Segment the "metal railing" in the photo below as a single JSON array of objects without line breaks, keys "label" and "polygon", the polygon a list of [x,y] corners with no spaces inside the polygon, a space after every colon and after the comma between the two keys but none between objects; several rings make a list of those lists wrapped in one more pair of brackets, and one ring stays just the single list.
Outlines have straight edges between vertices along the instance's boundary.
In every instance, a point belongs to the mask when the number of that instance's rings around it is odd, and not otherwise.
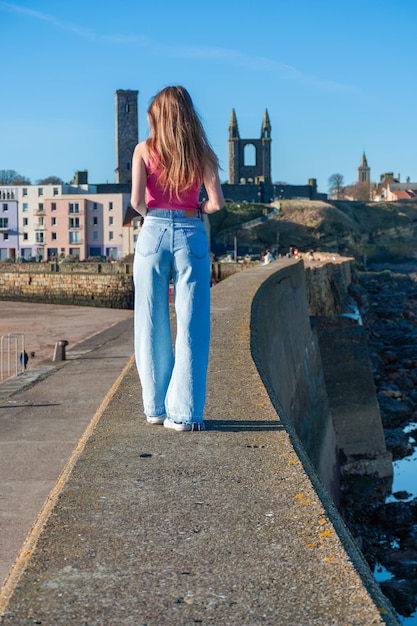
[{"label": "metal railing", "polygon": [[16,376],[25,371],[28,357],[25,351],[25,337],[23,333],[11,333],[0,337],[0,381]]}]

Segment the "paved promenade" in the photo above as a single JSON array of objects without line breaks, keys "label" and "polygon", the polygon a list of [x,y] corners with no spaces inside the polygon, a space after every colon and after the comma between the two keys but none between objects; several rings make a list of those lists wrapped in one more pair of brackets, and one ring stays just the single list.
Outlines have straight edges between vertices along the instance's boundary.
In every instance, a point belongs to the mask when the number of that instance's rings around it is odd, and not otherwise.
[{"label": "paved promenade", "polygon": [[[80,403],[91,395],[104,400],[94,413],[91,404],[82,411],[92,419],[78,442],[68,453],[68,463],[52,490],[0,595],[1,624],[10,625],[42,624],[48,626],[64,625],[115,626],[213,624],[217,625],[366,626],[374,624],[399,624],[309,463],[276,414],[252,360],[249,349],[250,303],[261,278],[278,269],[278,265],[246,271],[244,286],[237,275],[213,288],[213,333],[205,432],[177,433],[145,423],[141,412],[140,389],[134,365],[128,363],[115,384],[102,385],[99,367],[100,350],[65,364],[46,380],[60,394],[71,395],[79,405],[73,407],[73,416],[80,412]],[[10,399],[23,402],[20,393]],[[33,394],[45,381],[30,389]],[[36,402],[47,404],[41,394]]]},{"label": "paved promenade", "polygon": [[[132,311],[98,310],[94,308],[0,302],[2,332],[24,332],[28,350],[35,346],[36,358],[30,360],[26,373],[0,383],[0,584],[4,581],[39,511],[57,480],[74,448],[115,381],[132,355],[133,339]],[[53,354],[53,342],[60,339],[68,339],[67,361],[54,363],[44,358]]]}]

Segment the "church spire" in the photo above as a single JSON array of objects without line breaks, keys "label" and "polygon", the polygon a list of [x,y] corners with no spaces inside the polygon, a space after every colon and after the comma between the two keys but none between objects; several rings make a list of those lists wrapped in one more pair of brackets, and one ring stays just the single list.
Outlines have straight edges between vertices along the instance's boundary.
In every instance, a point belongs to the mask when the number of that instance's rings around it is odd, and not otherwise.
[{"label": "church spire", "polygon": [[268,111],[269,110],[265,109],[262,125],[261,132],[261,138],[265,139],[266,138],[270,139],[271,137],[271,125],[269,117]]},{"label": "church spire", "polygon": [[240,137],[237,120],[236,114],[234,109],[233,107],[229,126],[229,140],[232,139],[240,139]]},{"label": "church spire", "polygon": [[365,150],[363,150],[360,167],[359,165],[358,169],[358,184],[363,184],[364,183],[369,186],[369,190],[371,185],[370,168],[368,165]]},{"label": "church spire", "polygon": [[365,168],[369,167],[368,166],[367,160],[365,152],[365,150],[363,150],[362,158],[361,160],[360,167]]}]

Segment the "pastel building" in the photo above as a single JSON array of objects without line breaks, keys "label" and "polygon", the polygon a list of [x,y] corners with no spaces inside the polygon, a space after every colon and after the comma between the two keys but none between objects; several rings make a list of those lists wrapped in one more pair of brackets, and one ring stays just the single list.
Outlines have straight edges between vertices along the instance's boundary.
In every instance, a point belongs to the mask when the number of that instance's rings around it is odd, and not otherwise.
[{"label": "pastel building", "polygon": [[18,215],[18,210],[17,187],[0,187],[0,260],[12,259],[13,261],[18,256],[19,244]]},{"label": "pastel building", "polygon": [[19,188],[18,226],[20,238],[19,256],[25,259],[35,258],[41,260],[45,259],[44,251],[45,233],[45,203],[49,200],[61,198],[63,191],[63,185],[27,185]]},{"label": "pastel building", "polygon": [[130,194],[122,192],[104,193],[93,193],[71,193],[65,194],[58,198],[46,200],[44,204],[44,258],[62,258],[69,255],[78,257],[80,261],[93,257],[103,257],[115,259],[122,259],[128,252],[129,242],[124,241],[126,233],[122,223],[130,200]]}]

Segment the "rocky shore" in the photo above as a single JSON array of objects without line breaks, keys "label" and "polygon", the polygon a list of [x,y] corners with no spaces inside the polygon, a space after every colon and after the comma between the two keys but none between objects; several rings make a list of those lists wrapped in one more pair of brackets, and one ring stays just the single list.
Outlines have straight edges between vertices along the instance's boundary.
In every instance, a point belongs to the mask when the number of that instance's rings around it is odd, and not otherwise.
[{"label": "rocky shore", "polygon": [[[358,284],[353,287],[353,294],[358,303],[368,335],[368,343],[378,400],[385,433],[387,448],[393,455],[394,465],[401,459],[408,460],[417,468],[417,461],[411,458],[417,447],[417,264],[410,264],[378,266],[360,274]],[[383,591],[401,616],[408,618],[416,612],[417,602],[417,480],[414,491],[395,490],[395,472],[394,468],[394,485],[385,481],[367,478],[345,479],[342,484],[341,505],[342,513],[369,564],[374,571]]]}]

